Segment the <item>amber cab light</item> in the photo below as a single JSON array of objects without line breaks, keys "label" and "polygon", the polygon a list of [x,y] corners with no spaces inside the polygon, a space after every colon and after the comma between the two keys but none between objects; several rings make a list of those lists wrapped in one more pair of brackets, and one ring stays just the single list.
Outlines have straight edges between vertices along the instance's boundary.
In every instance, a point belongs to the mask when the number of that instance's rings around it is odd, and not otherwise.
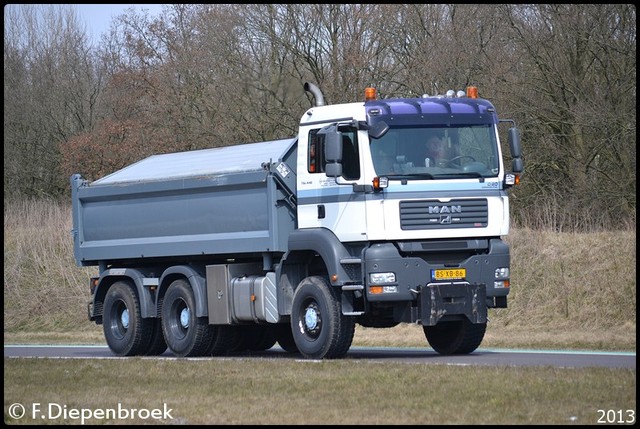
[{"label": "amber cab light", "polygon": [[373,180],[373,187],[374,191],[379,191],[383,189],[388,187],[388,178],[386,177],[380,177],[376,176]]},{"label": "amber cab light", "polygon": [[365,101],[375,100],[377,95],[376,94],[376,89],[372,87],[369,87],[365,88]]}]

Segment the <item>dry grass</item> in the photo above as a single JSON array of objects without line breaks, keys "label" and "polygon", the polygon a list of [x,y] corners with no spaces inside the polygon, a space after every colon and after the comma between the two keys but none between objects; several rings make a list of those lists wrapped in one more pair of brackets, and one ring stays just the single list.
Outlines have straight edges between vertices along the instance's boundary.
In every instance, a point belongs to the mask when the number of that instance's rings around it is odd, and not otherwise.
[{"label": "dry grass", "polygon": [[[512,287],[509,299],[509,308],[490,310],[490,323],[482,347],[557,348],[636,350],[636,230],[586,233],[559,233],[516,228],[508,238],[512,252]],[[4,334],[5,342],[46,342],[103,343],[101,328],[89,322],[86,315],[89,276],[97,274],[95,268],[81,268],[74,265],[71,216],[69,205],[43,201],[5,202],[4,213]],[[420,327],[403,324],[391,329],[370,329],[358,327],[353,345],[393,345],[423,347],[426,343]]]},{"label": "dry grass", "polygon": [[70,330],[83,330],[87,328],[86,305],[88,294],[88,280],[90,275],[95,274],[94,270],[82,269],[77,267],[73,258],[72,228],[70,206],[46,201],[26,201],[9,203],[5,201],[4,212],[4,323],[5,331],[41,331],[64,332]]}]

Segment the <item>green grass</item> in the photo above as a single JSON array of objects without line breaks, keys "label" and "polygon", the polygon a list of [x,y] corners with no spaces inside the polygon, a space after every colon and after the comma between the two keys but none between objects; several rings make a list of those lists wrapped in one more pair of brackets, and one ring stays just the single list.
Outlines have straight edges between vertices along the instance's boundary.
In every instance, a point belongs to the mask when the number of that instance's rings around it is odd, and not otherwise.
[{"label": "green grass", "polygon": [[[251,360],[228,360],[223,358],[164,360],[132,358],[124,360],[89,360],[5,359],[5,423],[19,424],[48,423],[63,424],[80,422],[62,418],[44,421],[38,416],[34,419],[32,413],[19,420],[9,418],[6,411],[13,402],[21,403],[31,410],[35,402],[45,409],[48,403],[79,409],[131,408],[170,409],[172,419],[145,422],[168,424],[415,424],[597,424],[599,409],[636,410],[636,370],[612,369],[521,368],[506,367],[483,368],[429,364],[405,364],[344,360],[321,361],[265,359]],[[136,423],[131,421],[93,419],[86,423]]]}]

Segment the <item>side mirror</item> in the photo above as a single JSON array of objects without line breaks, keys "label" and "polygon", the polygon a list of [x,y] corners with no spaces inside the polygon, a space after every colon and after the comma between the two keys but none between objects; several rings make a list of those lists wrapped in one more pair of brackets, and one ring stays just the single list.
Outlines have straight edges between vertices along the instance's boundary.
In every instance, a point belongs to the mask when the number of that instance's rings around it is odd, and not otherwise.
[{"label": "side mirror", "polygon": [[515,173],[519,173],[523,171],[523,162],[521,158],[513,158],[512,161],[512,171]]},{"label": "side mirror", "polygon": [[521,158],[521,153],[520,134],[518,129],[514,127],[510,128],[509,127],[508,140],[512,158],[512,169],[514,173],[518,173],[522,172],[524,168],[522,159]]},{"label": "side mirror", "polygon": [[342,162],[342,155],[343,150],[342,137],[342,133],[338,131],[334,129],[326,132],[318,132],[324,134],[325,138],[324,144],[325,160],[329,163],[338,162],[338,163]]},{"label": "side mirror", "polygon": [[332,177],[337,178],[342,176],[342,164],[338,163],[327,163],[325,167],[325,173],[327,177]]},{"label": "side mirror", "polygon": [[324,138],[325,172],[328,177],[334,177],[336,178],[342,176],[342,160],[343,152],[342,133],[338,131],[336,126],[332,125],[324,128],[317,133],[325,137]]},{"label": "side mirror", "polygon": [[518,128],[512,127],[514,128],[509,128],[508,138],[508,142],[510,147],[512,158],[521,158],[520,138],[520,134]]}]

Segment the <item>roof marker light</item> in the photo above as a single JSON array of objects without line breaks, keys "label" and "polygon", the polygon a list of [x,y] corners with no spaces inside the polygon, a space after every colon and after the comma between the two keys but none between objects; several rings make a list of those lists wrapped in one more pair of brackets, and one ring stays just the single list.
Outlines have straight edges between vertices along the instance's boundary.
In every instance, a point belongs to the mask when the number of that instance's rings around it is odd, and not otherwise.
[{"label": "roof marker light", "polygon": [[373,87],[369,87],[365,88],[365,101],[375,100],[377,96],[376,93],[376,89]]}]

